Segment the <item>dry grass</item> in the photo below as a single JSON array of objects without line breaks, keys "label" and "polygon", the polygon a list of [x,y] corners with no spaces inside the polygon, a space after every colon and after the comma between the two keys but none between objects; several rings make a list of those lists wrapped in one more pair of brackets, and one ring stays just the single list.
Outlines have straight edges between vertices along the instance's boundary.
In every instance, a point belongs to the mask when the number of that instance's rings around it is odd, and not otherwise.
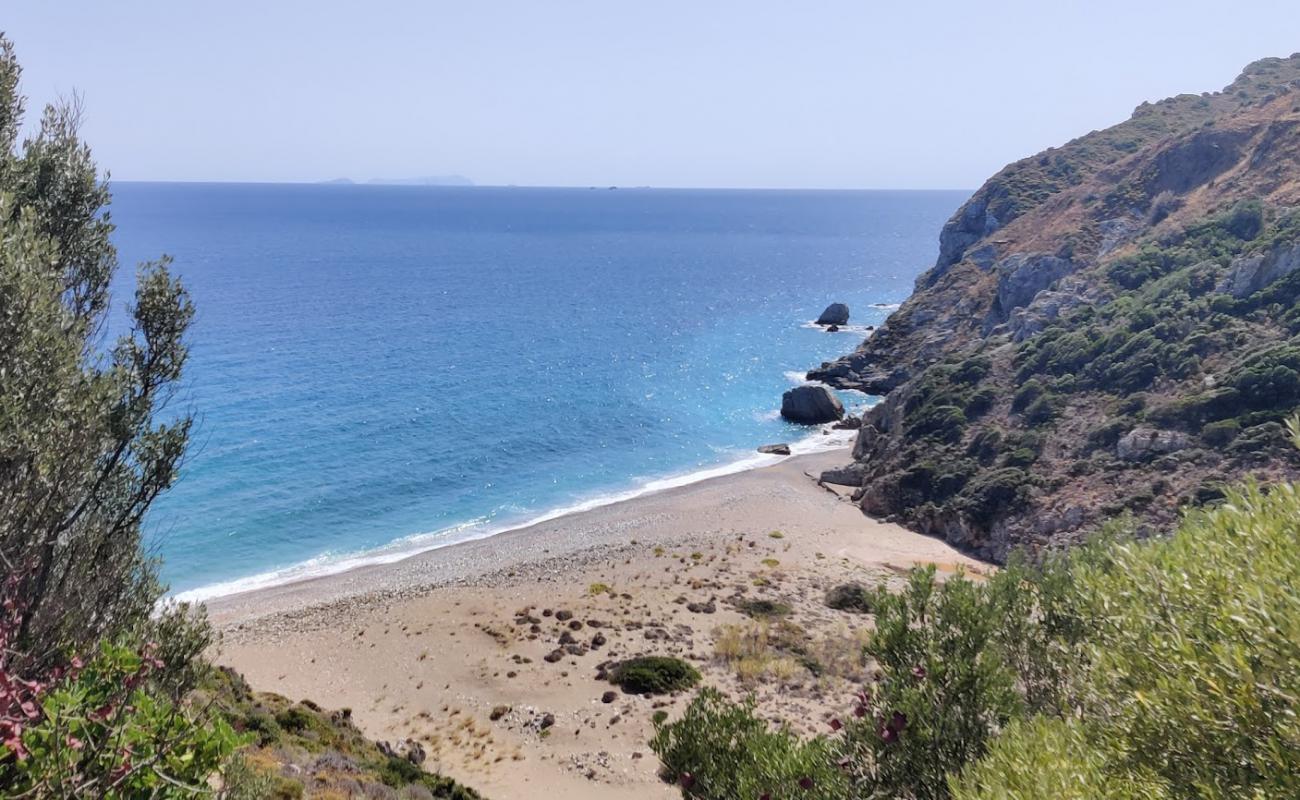
[{"label": "dry grass", "polygon": [[784,683],[806,674],[806,668],[799,658],[797,651],[801,649],[806,633],[800,626],[786,620],[776,622],[760,621],[719,626],[714,632],[714,655],[729,667],[742,683],[750,684],[765,680],[774,680]]}]

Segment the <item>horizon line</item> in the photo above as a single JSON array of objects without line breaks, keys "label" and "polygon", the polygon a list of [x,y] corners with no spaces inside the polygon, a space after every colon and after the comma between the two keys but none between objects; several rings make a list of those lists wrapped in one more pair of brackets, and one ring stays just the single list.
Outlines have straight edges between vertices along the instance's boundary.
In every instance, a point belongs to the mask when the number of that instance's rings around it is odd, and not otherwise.
[{"label": "horizon line", "polygon": [[755,187],[729,186],[662,186],[643,184],[479,184],[461,185],[374,183],[367,180],[342,182],[338,179],[312,180],[232,180],[210,179],[118,179],[110,177],[105,179],[107,183],[162,184],[280,185],[315,186],[338,188],[414,189],[442,189],[463,190],[486,189],[560,189],[591,190],[720,191],[760,191],[764,192],[793,191],[838,192],[975,192],[974,188],[941,187],[937,188],[775,186]]}]

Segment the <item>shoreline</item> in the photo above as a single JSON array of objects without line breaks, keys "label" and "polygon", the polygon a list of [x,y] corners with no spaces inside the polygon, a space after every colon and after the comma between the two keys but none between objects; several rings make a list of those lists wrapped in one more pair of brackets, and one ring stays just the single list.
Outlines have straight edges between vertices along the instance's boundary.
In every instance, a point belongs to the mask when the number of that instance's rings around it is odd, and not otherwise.
[{"label": "shoreline", "polygon": [[[382,546],[322,561],[322,555],[287,567],[189,589],[169,596],[166,601],[214,604],[225,599],[343,575],[359,570],[395,564],[435,551],[517,532],[571,516],[639,499],[643,497],[753,470],[769,468],[793,459],[850,448],[857,431],[832,429],[829,425],[815,427],[806,437],[790,442],[791,456],[765,454],[755,451],[731,461],[643,481],[632,488],[611,491],[494,526],[472,520],[428,533],[407,535]],[[469,535],[444,541],[435,540],[471,530]]]},{"label": "shoreline", "polygon": [[[644,500],[670,504],[693,489],[771,470],[798,471],[814,482],[819,471],[848,461],[849,446],[830,446],[788,456],[762,455],[692,474],[708,475],[676,485],[630,491],[586,507],[570,507],[546,513],[524,523],[479,536],[406,553],[391,559],[358,564],[335,571],[200,599],[213,621],[219,624],[241,623],[359,598],[396,598],[435,588],[480,581],[518,564],[576,554],[584,547],[615,549],[627,544],[609,537],[567,536],[565,530],[582,528],[588,521],[635,511]],[[761,459],[771,461],[738,468],[730,467]]]}]

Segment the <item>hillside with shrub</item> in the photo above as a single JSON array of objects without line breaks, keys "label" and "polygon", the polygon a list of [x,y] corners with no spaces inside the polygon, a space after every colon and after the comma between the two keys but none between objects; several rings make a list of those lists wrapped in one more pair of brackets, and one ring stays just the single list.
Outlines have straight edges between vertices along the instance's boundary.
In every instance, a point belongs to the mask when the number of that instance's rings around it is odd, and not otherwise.
[{"label": "hillside with shrub", "polygon": [[[1300,689],[1300,557],[1300,484],[1285,483],[1266,488],[1250,480],[1226,491],[1225,503],[1190,513],[1171,537],[1136,540],[1130,518],[1119,518],[1086,544],[1030,561],[1018,555],[989,578],[939,577],[933,566],[913,569],[901,590],[878,589],[869,599],[875,623],[865,645],[875,678],[838,709],[821,735],[806,738],[757,716],[751,703],[731,701],[711,690],[702,690],[679,719],[661,724],[651,746],[661,758],[664,778],[678,783],[683,797],[699,800],[842,798],[1140,800],[1296,797],[1300,790],[1300,726],[1295,715]],[[1295,419],[1278,444],[1300,444]]]},{"label": "hillside with shrub", "polygon": [[1300,402],[1300,54],[1255,62],[1223,91],[1141,104],[1129,120],[1008,166],[988,181],[943,227],[938,262],[918,279],[914,295],[855,353],[811,371],[808,378],[886,397],[866,415],[854,452],[854,475],[856,501],[870,514],[889,517],[989,558],[1002,561],[1012,550],[1076,542],[1122,510],[1134,514],[1140,533],[1169,532],[1184,509],[1222,496],[1223,486],[1250,476],[1272,483],[1300,475],[1300,455],[1282,443],[1282,421]]}]

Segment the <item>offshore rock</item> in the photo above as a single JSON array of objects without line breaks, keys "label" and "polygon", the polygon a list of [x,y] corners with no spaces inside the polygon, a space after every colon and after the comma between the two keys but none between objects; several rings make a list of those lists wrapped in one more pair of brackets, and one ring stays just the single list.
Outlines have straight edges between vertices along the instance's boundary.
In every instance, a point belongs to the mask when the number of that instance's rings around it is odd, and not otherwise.
[{"label": "offshore rock", "polygon": [[789,421],[802,424],[818,424],[840,420],[844,415],[844,409],[840,401],[830,389],[824,386],[805,385],[796,387],[784,393],[782,399],[781,416]]},{"label": "offshore rock", "polygon": [[816,321],[817,325],[829,325],[838,326],[847,324],[849,320],[849,310],[848,306],[842,303],[831,303],[822,313]]}]

